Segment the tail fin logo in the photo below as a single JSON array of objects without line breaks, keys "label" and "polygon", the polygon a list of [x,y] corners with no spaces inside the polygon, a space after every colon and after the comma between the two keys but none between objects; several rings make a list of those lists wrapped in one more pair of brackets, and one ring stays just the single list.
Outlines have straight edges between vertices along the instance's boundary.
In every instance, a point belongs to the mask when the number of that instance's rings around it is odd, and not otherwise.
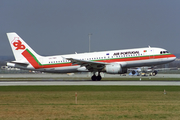
[{"label": "tail fin logo", "polygon": [[15,45],[13,46],[17,48],[14,50],[24,50],[25,49],[25,45],[23,45],[21,41],[20,42],[19,38],[15,37],[13,41],[12,40],[12,44]]}]

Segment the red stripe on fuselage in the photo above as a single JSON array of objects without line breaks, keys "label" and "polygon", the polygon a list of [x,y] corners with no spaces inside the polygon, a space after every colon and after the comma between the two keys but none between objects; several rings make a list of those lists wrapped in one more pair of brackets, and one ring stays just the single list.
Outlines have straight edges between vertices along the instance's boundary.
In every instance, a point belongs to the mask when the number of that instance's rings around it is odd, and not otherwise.
[{"label": "red stripe on fuselage", "polygon": [[[167,58],[176,57],[175,55],[171,54],[167,55],[163,55],[155,56],[154,55],[155,59],[163,58]],[[152,57],[153,57],[153,56],[152,56]]]},{"label": "red stripe on fuselage", "polygon": [[42,68],[48,68],[61,67],[65,67],[72,66],[72,63],[64,63],[60,64],[54,64],[50,65],[52,64],[46,65],[42,65]]}]

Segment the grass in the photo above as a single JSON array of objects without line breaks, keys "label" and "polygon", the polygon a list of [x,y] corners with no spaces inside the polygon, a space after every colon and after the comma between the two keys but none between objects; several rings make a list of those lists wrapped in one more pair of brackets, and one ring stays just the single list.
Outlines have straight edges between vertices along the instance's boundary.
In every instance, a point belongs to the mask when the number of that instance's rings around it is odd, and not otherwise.
[{"label": "grass", "polygon": [[[114,120],[118,119],[133,120],[145,120],[143,119],[152,120],[160,120],[158,119],[168,120],[172,119],[174,120],[178,120],[180,115],[180,86],[116,86],[9,86],[2,86],[0,89],[0,119],[7,120],[57,120],[98,120]],[[78,95],[78,104],[75,104],[75,91]],[[166,96],[163,94],[164,88],[167,92]]]},{"label": "grass", "polygon": [[0,86],[0,92],[4,92],[11,91],[9,92],[14,91],[12,92],[18,91],[16,92],[21,91],[33,92],[42,91],[44,92],[49,91],[51,92],[56,91],[64,92],[71,91],[87,91],[91,92],[98,91],[161,91],[165,89],[168,91],[180,91],[180,87],[178,86]]}]

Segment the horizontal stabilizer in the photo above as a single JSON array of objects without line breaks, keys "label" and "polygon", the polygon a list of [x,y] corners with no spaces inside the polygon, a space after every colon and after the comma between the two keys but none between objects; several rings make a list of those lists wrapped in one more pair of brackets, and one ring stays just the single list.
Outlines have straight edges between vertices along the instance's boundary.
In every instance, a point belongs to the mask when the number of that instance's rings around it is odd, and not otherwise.
[{"label": "horizontal stabilizer", "polygon": [[29,65],[29,63],[28,62],[18,61],[12,61],[8,63],[12,63],[24,65]]}]

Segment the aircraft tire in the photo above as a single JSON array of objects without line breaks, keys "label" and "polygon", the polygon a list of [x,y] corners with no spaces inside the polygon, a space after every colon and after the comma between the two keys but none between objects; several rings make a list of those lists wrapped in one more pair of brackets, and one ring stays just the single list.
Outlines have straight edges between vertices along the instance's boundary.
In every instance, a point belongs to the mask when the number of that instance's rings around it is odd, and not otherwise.
[{"label": "aircraft tire", "polygon": [[136,72],[133,70],[131,73],[134,75]]},{"label": "aircraft tire", "polygon": [[92,81],[96,81],[97,79],[97,78],[94,74],[91,78]]},{"label": "aircraft tire", "polygon": [[102,77],[100,75],[96,77],[97,81],[101,81]]}]

